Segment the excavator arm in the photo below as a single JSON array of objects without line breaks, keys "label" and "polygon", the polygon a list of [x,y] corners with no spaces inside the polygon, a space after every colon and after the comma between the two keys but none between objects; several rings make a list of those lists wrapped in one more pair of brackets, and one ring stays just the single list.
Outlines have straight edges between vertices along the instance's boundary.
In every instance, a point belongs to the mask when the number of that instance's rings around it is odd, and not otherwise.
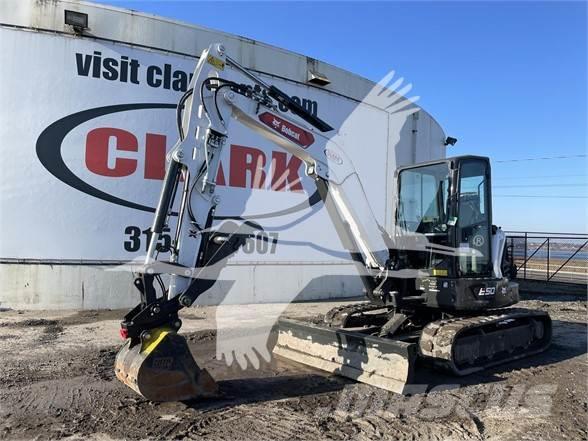
[{"label": "excavator arm", "polygon": [[[178,121],[179,139],[168,155],[169,163],[152,227],[153,232],[144,263],[135,282],[142,296],[142,303],[127,316],[122,326],[124,337],[137,337],[147,328],[178,322],[175,312],[185,306],[190,306],[210,284],[202,281],[213,279],[214,269],[210,271],[211,226],[214,213],[221,201],[216,192],[215,179],[232,120],[238,121],[303,161],[307,175],[312,179],[344,244],[351,254],[367,284],[373,286],[373,279],[388,268],[389,250],[385,233],[376,220],[354,166],[342,148],[324,133],[334,131],[329,125],[310,113],[274,86],[269,86],[226,55],[222,46],[217,44],[204,51],[197,66],[188,91],[182,98],[178,106]],[[177,192],[181,192],[176,231],[172,242],[169,262],[165,264],[156,260],[158,238],[168,224]],[[167,289],[157,296],[154,281],[162,273],[171,274]],[[278,111],[278,102],[315,127],[307,127]],[[228,77],[245,77],[255,82],[253,86],[236,82]],[[226,252],[215,247],[216,252],[225,257]],[[232,239],[225,237],[216,241],[227,241]],[[219,269],[218,259],[212,260]]]},{"label": "excavator arm", "polygon": [[[146,397],[156,400],[175,400],[214,393],[211,389],[207,391],[203,384],[212,384],[207,373],[195,367],[184,339],[176,334],[182,325],[177,311],[190,305],[214,283],[226,258],[243,244],[248,234],[237,227],[230,231],[216,232],[211,229],[216,208],[221,202],[216,192],[216,178],[220,160],[233,118],[303,161],[307,175],[313,180],[342,241],[357,266],[368,295],[373,292],[379,275],[385,272],[389,264],[389,247],[385,233],[376,220],[354,166],[342,147],[328,136],[334,129],[273,85],[269,85],[226,55],[223,45],[213,44],[202,53],[188,89],[178,104],[177,118],[179,139],[168,154],[168,167],[151,229],[152,233],[145,261],[136,271],[135,285],[141,294],[141,302],[127,314],[121,324],[121,335],[127,342],[117,356],[116,373],[121,380]],[[162,386],[161,356],[154,356],[148,349],[168,347],[162,341],[167,338],[174,341],[173,356],[165,355],[174,366],[165,366],[164,371],[175,370],[184,388]],[[168,262],[157,261],[157,241],[173,215],[177,215],[177,223]],[[312,126],[307,126],[279,112],[278,103]],[[177,198],[181,200],[176,214],[172,208]],[[166,288],[161,277],[162,273],[170,277]],[[189,360],[175,366],[177,359]],[[235,79],[248,80],[248,85]]]}]

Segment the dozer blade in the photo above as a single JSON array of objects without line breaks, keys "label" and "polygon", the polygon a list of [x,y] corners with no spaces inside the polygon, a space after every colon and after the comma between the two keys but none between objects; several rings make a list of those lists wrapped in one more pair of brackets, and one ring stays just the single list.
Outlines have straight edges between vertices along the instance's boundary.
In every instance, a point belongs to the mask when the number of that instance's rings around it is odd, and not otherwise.
[{"label": "dozer blade", "polygon": [[115,365],[115,371],[118,379],[148,400],[161,402],[166,401],[181,401],[204,397],[216,396],[218,391],[217,386],[208,371],[199,367],[192,356],[184,337],[167,328],[157,328],[149,331],[148,338],[134,339],[128,339],[116,356]]},{"label": "dozer blade", "polygon": [[300,321],[280,319],[278,323],[278,339],[273,353],[297,362],[397,393],[404,393],[406,384],[411,383],[417,354],[416,344],[375,337],[352,331],[322,327]]}]

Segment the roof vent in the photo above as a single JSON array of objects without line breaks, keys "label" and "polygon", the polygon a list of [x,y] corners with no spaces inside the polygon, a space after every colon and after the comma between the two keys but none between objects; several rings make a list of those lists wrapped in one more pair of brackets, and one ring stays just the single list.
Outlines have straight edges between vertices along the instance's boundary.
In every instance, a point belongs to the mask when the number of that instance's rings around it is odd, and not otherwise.
[{"label": "roof vent", "polygon": [[313,84],[321,86],[325,86],[331,83],[331,81],[324,75],[312,70],[308,70],[308,77],[307,82]]}]

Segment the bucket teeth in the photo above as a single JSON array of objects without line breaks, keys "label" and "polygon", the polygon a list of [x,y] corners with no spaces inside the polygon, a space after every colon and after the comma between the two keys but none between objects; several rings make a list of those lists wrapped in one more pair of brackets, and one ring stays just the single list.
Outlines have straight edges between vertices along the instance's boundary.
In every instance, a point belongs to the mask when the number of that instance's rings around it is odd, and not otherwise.
[{"label": "bucket teeth", "polygon": [[115,372],[118,379],[148,400],[161,402],[166,401],[181,401],[214,396],[218,396],[218,387],[206,369],[200,368],[192,356],[185,339],[174,331],[167,328],[158,328],[150,330],[148,338],[136,339],[128,339],[118,353],[115,362]]}]

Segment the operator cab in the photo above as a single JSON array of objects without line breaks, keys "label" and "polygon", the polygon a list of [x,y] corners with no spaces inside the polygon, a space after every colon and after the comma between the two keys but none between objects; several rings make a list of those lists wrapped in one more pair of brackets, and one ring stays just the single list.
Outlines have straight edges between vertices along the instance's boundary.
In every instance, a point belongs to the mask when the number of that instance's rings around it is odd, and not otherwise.
[{"label": "operator cab", "polygon": [[409,267],[431,270],[432,275],[443,275],[452,277],[487,276],[492,273],[492,262],[491,255],[490,168],[489,159],[482,157],[465,156],[425,163],[414,166],[402,167],[397,171],[398,197],[396,220],[401,236],[413,233],[425,236],[428,241],[432,243],[458,249],[460,255],[454,258],[448,258],[447,254],[440,254],[423,251],[409,251]]},{"label": "operator cab", "polygon": [[[501,283],[493,278],[491,196],[491,175],[489,158],[474,156],[461,156],[398,168],[396,175],[398,197],[396,215],[397,238],[403,239],[396,255],[398,269],[416,269],[429,276],[415,278],[412,290],[414,294],[431,293],[426,303],[430,306],[444,306],[451,309],[476,309],[493,302],[494,298],[481,299],[474,293],[489,280],[495,288]],[[449,248],[444,252],[434,251],[427,247],[429,243]],[[512,303],[512,299],[504,299],[498,303]],[[445,293],[443,287],[449,288]]]}]

